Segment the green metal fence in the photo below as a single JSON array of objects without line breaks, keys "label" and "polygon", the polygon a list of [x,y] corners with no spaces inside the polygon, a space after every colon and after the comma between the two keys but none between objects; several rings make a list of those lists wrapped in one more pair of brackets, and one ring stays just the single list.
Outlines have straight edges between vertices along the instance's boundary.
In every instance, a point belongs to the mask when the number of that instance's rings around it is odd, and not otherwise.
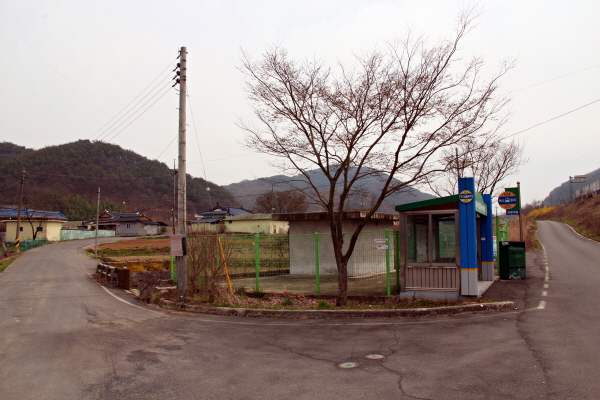
[{"label": "green metal fence", "polygon": [[[316,234],[302,235],[224,235],[220,236],[227,253],[226,260],[233,287],[255,291],[280,291],[321,293],[336,293],[338,289],[338,274],[330,234]],[[399,270],[394,269],[398,263],[398,231],[361,232],[348,265],[348,293],[357,293],[392,294],[397,292],[400,281]],[[347,247],[351,234],[345,234],[344,251]]]},{"label": "green metal fence", "polygon": [[[39,239],[35,240],[26,240],[20,241],[19,251],[26,251],[31,249],[37,247],[44,245],[48,243],[48,239]],[[15,250],[14,243],[10,244],[7,244],[6,248],[8,249],[6,250]]]}]

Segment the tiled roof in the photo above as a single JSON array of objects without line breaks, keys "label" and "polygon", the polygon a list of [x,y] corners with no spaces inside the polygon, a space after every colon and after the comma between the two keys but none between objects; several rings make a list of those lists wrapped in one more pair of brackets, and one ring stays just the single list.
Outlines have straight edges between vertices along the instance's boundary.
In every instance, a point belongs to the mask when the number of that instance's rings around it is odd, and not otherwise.
[{"label": "tiled roof", "polygon": [[259,213],[255,214],[243,214],[226,217],[225,220],[229,221],[242,220],[271,220],[271,214],[263,213]]},{"label": "tiled roof", "polygon": [[[62,220],[67,221],[67,217],[60,212],[56,211],[47,211],[27,209],[23,208],[20,213],[22,218],[44,219],[49,220]],[[0,218],[13,219],[17,219],[18,213],[18,209],[0,209]]]},{"label": "tiled roof", "polygon": [[218,205],[212,209],[198,214],[198,215],[203,216],[217,216],[217,215],[221,216],[247,214],[251,214],[251,212],[242,208],[229,207],[225,207]]},{"label": "tiled roof", "polygon": [[218,217],[214,218],[202,218],[192,222],[193,223],[211,223],[219,221],[224,219],[224,217]]}]

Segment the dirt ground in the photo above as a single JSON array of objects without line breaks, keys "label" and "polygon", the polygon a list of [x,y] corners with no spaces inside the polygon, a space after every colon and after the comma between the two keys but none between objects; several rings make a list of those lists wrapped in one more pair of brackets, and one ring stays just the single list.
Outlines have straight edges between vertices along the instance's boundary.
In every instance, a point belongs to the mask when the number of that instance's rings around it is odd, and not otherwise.
[{"label": "dirt ground", "polygon": [[118,249],[141,248],[145,247],[150,248],[162,248],[170,246],[170,239],[133,239],[131,240],[124,240],[116,242],[102,244],[98,246],[101,249]]}]

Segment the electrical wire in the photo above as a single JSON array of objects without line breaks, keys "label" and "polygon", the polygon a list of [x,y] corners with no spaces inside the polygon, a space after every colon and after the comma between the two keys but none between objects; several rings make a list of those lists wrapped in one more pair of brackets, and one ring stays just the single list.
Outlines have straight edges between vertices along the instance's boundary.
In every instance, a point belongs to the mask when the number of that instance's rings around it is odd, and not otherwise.
[{"label": "electrical wire", "polygon": [[159,159],[162,155],[171,145],[178,137],[178,135],[175,135],[175,136],[164,149],[154,160],[158,161],[158,157]]},{"label": "electrical wire", "polygon": [[17,185],[20,183],[20,179],[16,181],[16,182],[9,186],[2,188],[0,188],[0,192],[1,191],[8,189]]},{"label": "electrical wire", "polygon": [[132,180],[153,179],[165,177],[171,177],[171,174],[167,175],[162,175],[150,177],[130,177],[132,178],[124,177],[101,177],[85,176],[71,175],[55,174],[39,173],[35,173],[29,172],[28,175],[39,175],[54,176],[72,178],[92,179],[109,180]]},{"label": "electrical wire", "polygon": [[596,100],[582,106],[567,112],[560,115],[539,123],[530,127],[520,131],[507,136],[504,136],[503,139],[509,138],[519,134],[527,131],[541,125],[552,121],[564,116],[572,113],[579,110],[591,105],[595,103],[600,102],[600,98]]},{"label": "electrical wire", "polygon": [[[151,91],[142,98],[126,113],[109,127],[105,130],[102,133],[98,138],[98,140],[102,140],[108,136],[125,123],[135,115],[147,102],[143,104],[137,109],[135,109],[139,104],[145,100],[154,92],[157,87],[161,85],[166,81],[167,85],[163,85],[158,93],[166,86],[170,83],[170,80],[164,79]],[[149,99],[151,99],[157,95],[156,93]],[[125,118],[121,123],[118,122]],[[120,123],[116,127],[114,125]],[[131,113],[132,115],[126,116]]]},{"label": "electrical wire", "polygon": [[198,134],[196,128],[195,120],[193,112],[190,98],[189,94],[189,90],[188,89],[186,95],[190,109],[190,113],[192,117],[192,121],[196,138],[200,160],[204,176],[204,179],[207,186],[206,188],[208,195],[211,208],[212,210],[213,206],[209,185],[208,187],[208,182],[206,172],[204,165],[202,154],[200,146]]},{"label": "electrical wire", "polygon": [[[170,92],[171,88],[169,88],[157,99],[140,114],[118,132],[114,134],[111,138],[107,140],[107,143],[111,141],[128,127],[140,117],[147,111],[157,102],[161,99],[168,93]],[[157,93],[148,100],[142,107],[155,97],[158,93]],[[163,88],[170,85],[172,83],[168,82]],[[136,112],[140,110],[138,108],[138,110]]]},{"label": "electrical wire", "polygon": [[[90,141],[94,137],[101,131],[109,124],[130,105],[143,93],[158,79],[163,75],[166,70],[170,69],[174,65],[172,60],[167,67],[137,95],[124,107],[99,129],[95,133],[90,136]],[[148,93],[144,97],[144,98],[148,96],[148,94],[152,92],[155,88]],[[125,116],[129,111],[127,113],[119,118],[119,120]],[[142,98],[140,101],[144,100]],[[117,120],[115,123],[119,121]]]},{"label": "electrical wire", "polygon": [[587,68],[570,73],[557,77],[544,81],[531,85],[510,91],[509,93],[513,93],[522,90],[537,86],[543,84],[550,82],[569,76],[582,72],[599,67],[600,67],[600,64],[599,64]]}]

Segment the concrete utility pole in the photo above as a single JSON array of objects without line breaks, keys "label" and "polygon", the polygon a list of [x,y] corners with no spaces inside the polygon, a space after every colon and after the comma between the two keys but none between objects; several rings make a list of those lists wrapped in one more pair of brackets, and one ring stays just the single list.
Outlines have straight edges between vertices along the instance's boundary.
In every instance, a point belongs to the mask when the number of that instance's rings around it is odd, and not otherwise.
[{"label": "concrete utility pole", "polygon": [[99,221],[99,217],[100,197],[100,187],[98,187],[97,206],[96,220],[95,239],[95,258],[99,257],[98,256],[98,239]]},{"label": "concrete utility pole", "polygon": [[[187,193],[186,188],[186,121],[187,69],[187,51],[186,47],[181,47],[180,53],[179,74],[179,86],[180,91],[179,96],[179,154],[178,159],[179,163],[178,168],[178,184],[177,233],[181,235],[186,235],[186,197]],[[176,257],[178,288],[178,295],[181,299],[185,297],[186,281],[186,255]]]},{"label": "concrete utility pole", "polygon": [[172,212],[172,234],[177,234],[178,232],[176,227],[177,225],[177,219],[176,215],[177,205],[177,186],[178,188],[177,181],[177,170],[174,165],[174,169],[172,170],[173,178],[173,187]]},{"label": "concrete utility pole", "polygon": [[21,228],[20,224],[21,220],[21,214],[23,198],[23,191],[25,180],[25,170],[23,167],[22,171],[21,182],[19,192],[19,197],[17,215],[17,221],[15,241],[15,248],[18,252],[19,249],[20,243],[20,232]]}]

